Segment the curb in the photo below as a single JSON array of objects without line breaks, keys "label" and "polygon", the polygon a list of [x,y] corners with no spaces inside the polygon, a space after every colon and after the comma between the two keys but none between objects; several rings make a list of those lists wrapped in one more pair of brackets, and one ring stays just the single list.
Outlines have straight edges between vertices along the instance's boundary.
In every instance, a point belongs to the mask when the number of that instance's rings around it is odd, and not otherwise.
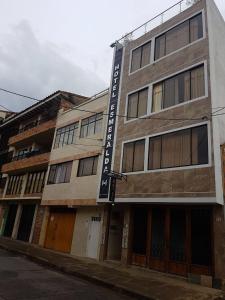
[{"label": "curb", "polygon": [[137,299],[144,300],[158,300],[157,298],[153,298],[142,294],[136,291],[127,288],[121,285],[112,283],[110,281],[104,280],[95,276],[91,276],[78,271],[71,271],[66,267],[60,266],[53,263],[48,260],[41,257],[35,256],[25,250],[26,251],[20,250],[16,250],[12,249],[6,245],[5,245],[0,244],[0,248],[4,249],[10,252],[26,256],[28,259],[39,264],[61,272],[65,274],[71,275],[78,278],[85,280],[100,286],[116,291],[121,294],[129,296]]}]

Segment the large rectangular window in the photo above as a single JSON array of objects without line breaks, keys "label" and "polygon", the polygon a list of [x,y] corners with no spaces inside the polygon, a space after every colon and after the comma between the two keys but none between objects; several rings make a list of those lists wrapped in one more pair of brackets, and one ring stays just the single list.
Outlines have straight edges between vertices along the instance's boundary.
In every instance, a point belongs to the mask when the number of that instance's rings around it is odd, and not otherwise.
[{"label": "large rectangular window", "polygon": [[98,156],[93,156],[95,157],[90,157],[82,159],[79,160],[78,174],[77,175],[78,177],[85,176],[96,175],[97,173]]},{"label": "large rectangular window", "polygon": [[99,133],[102,131],[102,125],[103,117],[103,113],[98,113],[88,118],[83,119],[81,123],[81,131],[80,136],[81,138],[85,138],[85,137]]},{"label": "large rectangular window", "polygon": [[72,161],[64,163],[63,163],[50,166],[48,180],[47,184],[51,184],[66,183],[70,181],[72,165]]},{"label": "large rectangular window", "polygon": [[201,126],[195,127],[170,133],[150,138],[149,141],[149,154],[148,169],[150,170],[167,168],[207,164],[208,162],[208,140],[207,125],[203,125]]},{"label": "large rectangular window", "polygon": [[205,85],[204,68],[204,64],[199,66],[192,69],[181,73],[177,75],[158,83],[153,86],[153,93],[152,112],[156,112],[169,107],[204,96],[205,94]]},{"label": "large rectangular window", "polygon": [[183,47],[203,37],[203,30],[202,13],[200,13],[192,18],[176,26],[165,33],[156,38],[155,43],[155,60],[156,60]]},{"label": "large rectangular window", "polygon": [[15,176],[10,176],[8,182],[6,193],[8,195],[17,195],[21,193],[23,181],[23,175],[13,175]]},{"label": "large rectangular window", "polygon": [[147,113],[148,92],[148,87],[137,92],[133,93],[128,96],[127,113],[127,120],[140,117],[146,115]]},{"label": "large rectangular window", "polygon": [[151,42],[149,42],[145,44],[132,51],[131,66],[131,72],[133,72],[141,68],[150,63],[151,47]]},{"label": "large rectangular window", "polygon": [[145,140],[143,139],[144,140],[140,140],[132,142],[126,143],[124,144],[123,155],[122,172],[126,173],[128,172],[143,171],[144,169],[144,160],[145,144]]},{"label": "large rectangular window", "polygon": [[77,135],[78,129],[78,122],[58,129],[57,128],[56,134],[54,148],[57,148],[62,147],[65,145],[73,144]]},{"label": "large rectangular window", "polygon": [[37,172],[29,173],[28,176],[25,190],[25,194],[40,193],[43,191],[45,181],[45,177],[46,171],[39,171],[41,172]]}]

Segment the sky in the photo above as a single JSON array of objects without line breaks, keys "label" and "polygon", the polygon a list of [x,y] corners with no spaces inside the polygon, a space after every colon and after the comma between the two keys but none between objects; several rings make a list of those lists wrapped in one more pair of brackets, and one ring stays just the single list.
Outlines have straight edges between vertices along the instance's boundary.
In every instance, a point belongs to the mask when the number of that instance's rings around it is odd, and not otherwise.
[{"label": "sky", "polygon": [[[7,89],[36,98],[42,99],[57,90],[64,90],[87,96],[90,96],[110,86],[110,77],[113,53],[110,44],[122,36],[166,9],[176,3],[177,0],[99,0],[37,0],[1,0],[0,25],[0,88]],[[0,104],[14,111],[19,111],[35,102],[5,93],[0,91]],[[215,0],[221,13],[225,19],[225,0]]]}]

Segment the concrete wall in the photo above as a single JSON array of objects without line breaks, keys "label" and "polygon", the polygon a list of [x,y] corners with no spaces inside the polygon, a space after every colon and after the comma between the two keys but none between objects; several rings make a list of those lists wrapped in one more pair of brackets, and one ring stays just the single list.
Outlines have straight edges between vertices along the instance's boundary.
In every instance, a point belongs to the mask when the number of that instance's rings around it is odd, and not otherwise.
[{"label": "concrete wall", "polygon": [[[207,0],[207,13],[208,23],[209,45],[209,54],[210,70],[211,84],[212,106],[212,112],[218,111],[221,107],[225,107],[225,40],[225,23],[221,14],[220,13],[213,0]],[[212,121],[214,140],[215,166],[216,180],[216,195],[219,202],[223,203],[223,184],[221,171],[222,169],[220,149],[220,145],[225,144],[225,115],[218,116],[212,117]],[[219,114],[225,112],[225,110],[222,110],[217,113]]]},{"label": "concrete wall", "polygon": [[102,232],[102,223],[103,211],[103,207],[99,206],[100,207],[90,207],[78,208],[76,213],[76,217],[74,230],[72,243],[71,248],[71,254],[74,255],[79,256],[83,256],[83,257],[87,256],[87,246],[88,238],[89,230],[89,226],[91,226],[91,218],[94,217],[101,217],[100,229],[98,234],[97,237],[99,239],[98,248],[98,253],[97,257],[99,257],[100,247],[101,238]]},{"label": "concrete wall", "polygon": [[[102,146],[104,137],[106,116],[103,116],[103,126],[101,134],[96,134],[87,138],[80,138],[78,135],[73,145],[65,145],[60,148],[54,149],[54,142],[50,158],[50,164],[55,164],[67,161],[73,161],[70,183],[67,183],[45,185],[42,199],[42,203],[47,204],[63,205],[67,204],[71,205],[82,204],[86,205],[91,202],[86,202],[83,200],[92,200],[92,205],[95,204],[97,192],[98,179],[101,171]],[[106,110],[108,98],[108,94],[100,97],[93,101],[90,101],[85,104],[63,113],[59,114],[56,127],[59,128],[71,124],[75,122],[79,122],[79,135],[80,133],[81,120],[94,114],[93,113],[81,111],[80,110],[99,112],[105,112]],[[95,155],[99,155],[97,175],[77,177],[78,166],[80,158],[89,157]],[[78,204],[78,200],[82,200]],[[46,179],[47,181],[48,176],[47,174]]]}]

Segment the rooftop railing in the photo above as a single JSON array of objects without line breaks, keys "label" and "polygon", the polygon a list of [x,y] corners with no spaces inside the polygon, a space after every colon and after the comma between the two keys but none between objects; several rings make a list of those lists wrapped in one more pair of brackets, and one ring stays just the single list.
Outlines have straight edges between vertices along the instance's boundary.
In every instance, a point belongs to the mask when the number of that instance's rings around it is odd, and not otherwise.
[{"label": "rooftop railing", "polygon": [[160,25],[179,14],[187,9],[196,3],[201,0],[181,0],[166,10],[149,20],[135,29],[121,37],[120,39],[111,44],[111,47],[114,47],[117,43],[124,44],[130,41],[135,40]]}]

